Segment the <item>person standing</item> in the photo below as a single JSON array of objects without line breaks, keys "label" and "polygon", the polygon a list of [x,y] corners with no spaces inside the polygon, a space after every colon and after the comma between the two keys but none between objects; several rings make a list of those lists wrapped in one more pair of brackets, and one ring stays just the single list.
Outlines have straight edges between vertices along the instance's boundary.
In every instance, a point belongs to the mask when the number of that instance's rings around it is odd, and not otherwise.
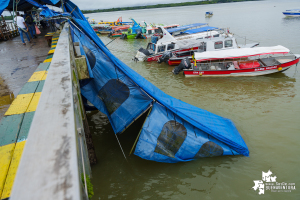
[{"label": "person standing", "polygon": [[20,34],[21,39],[23,43],[23,45],[27,45],[26,44],[23,37],[23,34],[24,32],[29,42],[30,43],[31,43],[28,33],[28,28],[25,22],[23,17],[20,16],[19,12],[17,12],[16,23],[17,21],[18,30]]},{"label": "person standing", "polygon": [[32,38],[38,38],[36,37],[35,26],[34,21],[29,11],[27,11],[24,16],[24,19],[26,23]]}]

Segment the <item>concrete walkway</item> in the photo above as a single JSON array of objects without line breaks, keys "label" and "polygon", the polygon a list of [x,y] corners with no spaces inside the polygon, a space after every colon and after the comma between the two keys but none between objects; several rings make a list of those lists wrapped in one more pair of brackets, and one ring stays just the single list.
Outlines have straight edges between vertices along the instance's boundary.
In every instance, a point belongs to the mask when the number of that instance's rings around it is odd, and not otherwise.
[{"label": "concrete walkway", "polygon": [[0,120],[10,105],[11,101],[11,95],[17,96],[17,95],[23,86],[29,79],[39,65],[41,63],[45,60],[48,55],[49,48],[46,40],[43,38],[47,31],[42,31],[42,34],[37,37],[36,39],[32,39],[32,43],[28,43],[26,38],[25,40],[27,44],[26,46],[23,45],[19,36],[7,41],[0,41],[0,55],[1,59],[0,66]]}]

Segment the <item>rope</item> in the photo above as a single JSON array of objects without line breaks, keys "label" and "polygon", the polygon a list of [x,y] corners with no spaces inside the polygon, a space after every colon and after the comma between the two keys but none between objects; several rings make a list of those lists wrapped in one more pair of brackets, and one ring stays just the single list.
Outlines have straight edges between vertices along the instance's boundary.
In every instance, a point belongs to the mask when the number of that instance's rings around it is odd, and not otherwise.
[{"label": "rope", "polygon": [[121,145],[116,134],[113,135],[115,135],[117,140],[122,152],[124,157],[127,162],[128,162],[128,161],[123,150]]},{"label": "rope", "polygon": [[118,38],[118,37],[112,40],[107,44],[104,46],[106,46]]},{"label": "rope", "polygon": [[234,36],[237,36],[241,38],[244,38],[248,41],[256,42],[259,43],[259,42],[252,40],[245,38],[247,37],[236,35],[238,34],[234,34]]}]

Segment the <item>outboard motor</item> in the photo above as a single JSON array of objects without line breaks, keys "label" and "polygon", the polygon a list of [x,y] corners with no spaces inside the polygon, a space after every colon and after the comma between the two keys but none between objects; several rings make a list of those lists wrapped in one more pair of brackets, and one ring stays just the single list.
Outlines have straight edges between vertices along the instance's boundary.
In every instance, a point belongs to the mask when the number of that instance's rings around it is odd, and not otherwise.
[{"label": "outboard motor", "polygon": [[187,69],[191,68],[191,63],[190,59],[186,57],[187,58],[182,59],[181,63],[176,67],[174,68],[172,72],[176,75],[180,73],[182,71],[184,70],[182,69]]},{"label": "outboard motor", "polygon": [[144,60],[147,56],[151,55],[149,51],[147,49],[141,48],[140,48],[137,53],[135,57],[134,56],[134,61],[144,61]]},{"label": "outboard motor", "polygon": [[144,39],[144,36],[143,36],[141,31],[139,30],[137,30],[137,34],[135,38],[136,39]]},{"label": "outboard motor", "polygon": [[108,37],[112,37],[112,34],[116,33],[115,32],[115,30],[111,30],[109,34],[108,33]]},{"label": "outboard motor", "polygon": [[157,60],[158,63],[167,62],[173,55],[171,51],[168,51],[164,52],[162,56]]},{"label": "outboard motor", "polygon": [[148,50],[141,47],[138,51],[143,53],[143,54],[147,56],[151,55],[149,51]]},{"label": "outboard motor", "polygon": [[120,39],[127,39],[127,34],[122,34],[120,37]]}]

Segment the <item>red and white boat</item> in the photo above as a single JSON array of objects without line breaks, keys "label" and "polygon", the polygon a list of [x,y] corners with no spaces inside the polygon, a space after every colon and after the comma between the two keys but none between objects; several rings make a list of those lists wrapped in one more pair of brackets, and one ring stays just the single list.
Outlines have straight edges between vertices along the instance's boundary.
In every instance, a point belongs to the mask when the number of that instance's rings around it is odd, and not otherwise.
[{"label": "red and white boat", "polygon": [[[189,69],[183,69],[184,75],[188,77],[198,76],[205,77],[243,76],[253,76],[264,75],[273,73],[282,72],[288,69],[299,62],[300,55],[296,55],[290,54],[290,50],[280,45],[277,46],[269,47],[243,48],[218,51],[211,51],[200,53],[194,53],[193,63]],[[282,56],[279,54],[283,54]]]}]

